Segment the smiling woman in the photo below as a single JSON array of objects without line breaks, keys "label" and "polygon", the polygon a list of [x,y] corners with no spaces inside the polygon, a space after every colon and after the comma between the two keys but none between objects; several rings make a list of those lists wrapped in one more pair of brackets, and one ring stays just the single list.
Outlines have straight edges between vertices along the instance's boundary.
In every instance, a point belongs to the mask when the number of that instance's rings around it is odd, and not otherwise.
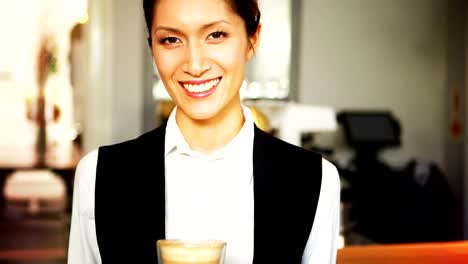
[{"label": "smiling woman", "polygon": [[[245,76],[246,63],[254,56],[259,43],[261,27],[257,0],[144,0],[143,4],[149,35],[149,43],[157,70],[165,87],[176,105],[166,124],[133,140],[114,145],[101,147],[85,156],[77,167],[68,263],[156,263],[156,241],[161,239],[218,240],[227,242],[225,263],[335,263],[339,227],[339,178],[335,167],[319,155],[283,142],[263,132],[254,125],[252,111],[240,104],[240,88]],[[130,207],[135,214],[127,213]]]},{"label": "smiling woman", "polygon": [[[224,1],[176,1],[180,4],[175,4],[171,1],[159,1],[153,9],[154,17],[151,28],[151,45],[156,65],[162,81],[168,92],[177,105],[176,118],[185,138],[193,149],[203,152],[218,148],[230,141],[239,131],[243,122],[243,116],[240,104],[240,88],[244,78],[246,62],[251,59],[257,46],[261,27],[257,21],[255,31],[246,34],[248,26],[240,16]],[[197,132],[200,125],[206,126],[209,122],[211,128],[208,135]],[[211,143],[210,146],[197,144],[201,140],[207,141]]]}]

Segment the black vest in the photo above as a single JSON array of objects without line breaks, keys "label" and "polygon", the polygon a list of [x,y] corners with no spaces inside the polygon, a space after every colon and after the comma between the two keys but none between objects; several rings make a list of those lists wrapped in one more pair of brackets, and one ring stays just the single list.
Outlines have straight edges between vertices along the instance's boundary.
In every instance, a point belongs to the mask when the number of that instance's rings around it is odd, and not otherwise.
[{"label": "black vest", "polygon": [[[96,174],[95,205],[95,217],[97,240],[103,264],[124,263],[153,264],[157,263],[156,240],[165,238],[165,174],[164,151],[165,127],[161,127],[130,141],[110,146],[100,147]],[[253,158],[254,202],[254,254],[253,263],[300,263],[313,223],[319,196],[322,177],[322,159],[319,155],[281,141],[263,132],[255,127]]]}]

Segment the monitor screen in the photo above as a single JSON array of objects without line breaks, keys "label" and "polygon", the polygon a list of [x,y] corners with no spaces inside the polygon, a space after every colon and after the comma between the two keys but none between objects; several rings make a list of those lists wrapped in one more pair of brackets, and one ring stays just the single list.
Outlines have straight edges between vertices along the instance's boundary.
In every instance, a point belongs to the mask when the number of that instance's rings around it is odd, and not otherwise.
[{"label": "monitor screen", "polygon": [[344,126],[346,136],[349,144],[356,147],[374,145],[378,146],[389,145],[395,145],[399,143],[399,129],[396,125],[396,122],[390,114],[386,112],[346,112],[340,116],[339,120]]}]

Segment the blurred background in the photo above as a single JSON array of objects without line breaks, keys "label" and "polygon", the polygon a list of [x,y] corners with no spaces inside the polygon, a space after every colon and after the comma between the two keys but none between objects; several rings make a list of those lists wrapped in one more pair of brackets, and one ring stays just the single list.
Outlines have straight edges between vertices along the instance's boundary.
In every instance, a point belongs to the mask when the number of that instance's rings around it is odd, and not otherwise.
[{"label": "blurred background", "polygon": [[[456,242],[468,239],[468,161],[467,102],[468,3],[463,0],[288,0],[274,1],[260,0],[263,28],[260,48],[248,67],[241,92],[243,102],[254,111],[257,124],[266,131],[290,143],[321,153],[339,168],[342,187],[341,247],[345,250],[357,246]],[[133,138],[162,124],[173,106],[156,72],[146,40],[146,33],[140,0],[0,0],[0,263],[65,263],[75,166],[82,156],[101,145],[110,144]]]}]

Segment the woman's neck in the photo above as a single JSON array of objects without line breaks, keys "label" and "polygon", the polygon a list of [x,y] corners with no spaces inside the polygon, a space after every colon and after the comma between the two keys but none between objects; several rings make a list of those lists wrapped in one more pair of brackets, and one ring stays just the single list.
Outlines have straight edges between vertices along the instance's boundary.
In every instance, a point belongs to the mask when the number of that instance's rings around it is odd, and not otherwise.
[{"label": "woman's neck", "polygon": [[226,145],[238,134],[244,123],[244,116],[240,101],[238,102],[233,102],[234,105],[225,107],[222,111],[212,118],[207,120],[197,120],[191,119],[183,113],[179,112],[181,109],[177,108],[176,119],[178,125],[186,141],[193,151],[194,150],[203,153],[209,153]]}]

